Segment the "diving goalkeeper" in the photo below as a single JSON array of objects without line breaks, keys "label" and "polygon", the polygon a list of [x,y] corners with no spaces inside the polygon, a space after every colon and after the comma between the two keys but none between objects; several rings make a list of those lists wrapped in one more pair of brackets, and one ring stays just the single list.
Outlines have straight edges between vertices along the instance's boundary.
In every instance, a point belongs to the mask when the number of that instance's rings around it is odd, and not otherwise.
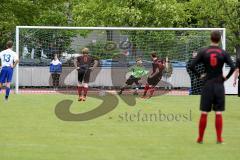
[{"label": "diving goalkeeper", "polygon": [[135,83],[137,87],[135,89],[134,93],[132,94],[137,95],[138,95],[138,90],[141,85],[139,82],[140,79],[144,76],[148,74],[148,70],[147,72],[142,64],[142,62],[141,58],[137,58],[136,63],[135,65],[129,68],[129,71],[131,71],[131,75],[127,80],[125,83],[125,85],[120,89],[119,94],[120,95],[121,95],[123,91],[124,91],[126,87],[133,85],[133,83]]}]

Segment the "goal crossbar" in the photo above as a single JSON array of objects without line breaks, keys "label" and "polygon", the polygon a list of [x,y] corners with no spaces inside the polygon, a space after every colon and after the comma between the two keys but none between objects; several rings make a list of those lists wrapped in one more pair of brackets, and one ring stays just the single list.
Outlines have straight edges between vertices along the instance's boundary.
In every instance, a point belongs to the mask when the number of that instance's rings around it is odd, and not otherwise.
[{"label": "goal crossbar", "polygon": [[16,29],[24,28],[27,29],[63,29],[80,30],[142,30],[161,31],[165,30],[168,31],[178,31],[176,30],[183,31],[209,31],[218,30],[225,31],[225,28],[161,28],[143,27],[76,27],[58,26],[16,26]]}]

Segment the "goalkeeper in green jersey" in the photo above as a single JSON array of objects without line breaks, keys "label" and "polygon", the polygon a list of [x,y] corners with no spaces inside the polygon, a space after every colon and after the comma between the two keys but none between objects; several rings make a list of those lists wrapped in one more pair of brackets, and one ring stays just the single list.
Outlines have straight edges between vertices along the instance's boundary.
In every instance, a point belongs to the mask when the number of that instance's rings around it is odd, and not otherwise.
[{"label": "goalkeeper in green jersey", "polygon": [[135,65],[129,68],[129,71],[131,71],[131,75],[127,80],[125,83],[126,83],[120,90],[119,95],[121,95],[124,90],[127,86],[130,86],[134,84],[132,83],[135,83],[137,87],[135,88],[134,95],[138,95],[138,90],[141,85],[139,82],[139,81],[143,76],[148,74],[148,71],[146,71],[142,64],[142,62],[141,58],[138,58]]}]

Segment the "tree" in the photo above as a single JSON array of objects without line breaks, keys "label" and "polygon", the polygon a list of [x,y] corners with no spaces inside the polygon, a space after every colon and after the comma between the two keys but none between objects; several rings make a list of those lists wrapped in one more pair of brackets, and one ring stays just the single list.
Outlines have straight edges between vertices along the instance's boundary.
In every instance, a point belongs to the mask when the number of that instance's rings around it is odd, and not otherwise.
[{"label": "tree", "polygon": [[[179,3],[175,0],[117,0],[84,0],[80,3],[75,5],[73,9],[73,17],[75,25],[82,26],[114,26],[137,27],[173,27],[180,26],[185,20],[185,16],[183,8],[181,3]],[[174,33],[167,32],[171,35],[168,37],[161,32],[150,32],[132,31],[130,32],[125,32],[132,44],[131,46],[137,47],[137,48],[142,50],[146,54],[148,54],[150,50],[161,50],[161,45],[159,45],[159,42],[149,44],[145,42],[152,42],[160,40],[170,43],[174,40]],[[143,41],[144,38],[147,41]]]},{"label": "tree", "polygon": [[186,24],[185,23],[186,26],[205,27],[226,27],[227,31],[227,49],[233,52],[234,50],[235,49],[238,56],[240,56],[240,6],[240,2],[237,0],[210,0],[212,1],[206,0],[191,0],[190,2],[186,3],[185,2],[185,7],[186,15],[188,15],[188,20]]},{"label": "tree", "polygon": [[181,5],[174,0],[120,0],[122,1],[116,0],[84,0],[80,3],[75,5],[73,9],[73,14],[74,20],[76,25],[83,26],[118,26],[141,27],[169,27],[176,26],[184,21],[184,12],[182,9]]},{"label": "tree", "polygon": [[66,15],[68,7],[65,6],[69,3],[67,3],[63,0],[1,0],[0,7],[0,37],[1,35],[0,44],[0,49],[4,49],[6,41],[10,39],[14,40],[15,27],[18,25],[67,25],[68,23],[68,18]]}]

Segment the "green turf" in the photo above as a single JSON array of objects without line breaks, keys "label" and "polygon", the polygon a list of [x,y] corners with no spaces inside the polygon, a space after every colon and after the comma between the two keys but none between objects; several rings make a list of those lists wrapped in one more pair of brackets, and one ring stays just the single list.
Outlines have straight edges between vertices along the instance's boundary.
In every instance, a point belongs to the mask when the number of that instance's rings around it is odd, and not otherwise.
[{"label": "green turf", "polygon": [[[85,160],[125,160],[129,159],[134,160],[160,160],[184,160],[188,159],[199,160],[207,159],[216,160],[233,160],[240,159],[240,154],[239,150],[240,146],[240,110],[239,106],[240,102],[240,98],[233,96],[227,97],[227,110],[224,114],[224,134],[225,144],[222,145],[216,144],[214,121],[214,114],[210,113],[204,144],[196,144],[198,120],[199,116],[198,106],[199,100],[199,96],[163,96],[155,97],[150,100],[145,100],[137,99],[137,103],[135,107],[130,107],[119,98],[119,105],[112,111],[105,115],[90,121],[80,122],[69,122],[63,121],[57,118],[54,111],[57,103],[64,99],[68,99],[75,100],[70,110],[75,113],[90,111],[102,101],[90,97],[86,103],[78,103],[75,96],[69,95],[11,95],[9,102],[6,103],[2,100],[4,95],[0,95],[0,160]],[[156,121],[144,118],[140,120],[131,121],[124,119],[125,114],[137,114],[140,110],[141,116],[161,112],[167,114],[184,114],[186,118],[179,121]]]}]

